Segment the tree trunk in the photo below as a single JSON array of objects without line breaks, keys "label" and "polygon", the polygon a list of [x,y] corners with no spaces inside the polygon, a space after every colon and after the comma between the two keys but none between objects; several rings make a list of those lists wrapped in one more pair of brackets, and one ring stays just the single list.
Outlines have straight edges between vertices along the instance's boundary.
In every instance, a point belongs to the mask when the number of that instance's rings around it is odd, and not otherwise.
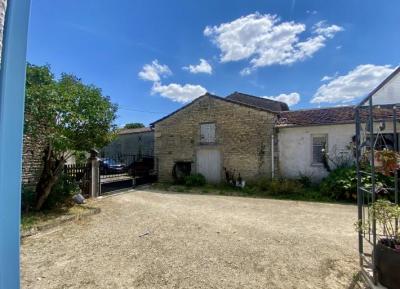
[{"label": "tree trunk", "polygon": [[56,184],[60,177],[64,167],[65,161],[63,157],[58,159],[55,154],[49,145],[45,150],[45,154],[43,158],[44,163],[42,173],[40,177],[39,181],[36,187],[36,202],[35,209],[40,210],[47,199],[54,185]]}]

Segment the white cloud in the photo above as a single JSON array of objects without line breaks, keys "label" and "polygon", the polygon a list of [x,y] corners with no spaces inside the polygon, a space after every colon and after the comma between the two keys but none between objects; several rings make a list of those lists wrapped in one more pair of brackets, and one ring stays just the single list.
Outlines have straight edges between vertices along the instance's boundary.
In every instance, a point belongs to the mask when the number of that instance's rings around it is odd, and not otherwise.
[{"label": "white cloud", "polygon": [[343,27],[341,27],[337,25],[332,25],[328,26],[326,25],[326,21],[320,21],[313,26],[313,32],[319,35],[322,35],[328,38],[333,38],[336,33],[344,30]]},{"label": "white cloud", "polygon": [[206,93],[208,91],[200,85],[196,85],[188,84],[183,85],[172,83],[167,85],[163,85],[156,81],[153,85],[151,92],[153,94],[159,94],[164,97],[176,102],[184,103],[189,102]]},{"label": "white cloud", "polygon": [[318,13],[318,11],[314,10],[307,10],[306,13],[309,14],[314,15]]},{"label": "white cloud", "polygon": [[145,64],[142,69],[138,74],[141,79],[156,82],[156,81],[160,81],[161,77],[171,75],[172,73],[168,66],[159,64],[157,59],[154,59],[151,64]]},{"label": "white cloud", "polygon": [[200,59],[200,63],[197,65],[190,65],[186,67],[183,67],[184,70],[188,70],[192,73],[194,74],[201,73],[212,74],[212,66],[204,59]]},{"label": "white cloud", "polygon": [[329,81],[337,77],[338,76],[338,72],[334,72],[336,73],[332,76],[327,76],[329,75],[324,76],[321,80],[322,82]]},{"label": "white cloud", "polygon": [[281,22],[279,18],[275,15],[254,13],[246,16],[241,17],[231,22],[225,23],[215,26],[207,26],[204,31],[204,35],[210,38],[213,42],[221,51],[220,58],[220,62],[226,62],[250,59],[251,66],[244,69],[240,74],[244,75],[248,74],[258,67],[268,66],[276,64],[283,65],[287,65],[307,59],[324,46],[328,38],[332,38],[334,34],[344,29],[336,25],[327,26],[324,21],[317,23],[313,28],[311,37],[301,41],[298,36],[306,30],[306,24],[291,22]]},{"label": "white cloud", "polygon": [[381,66],[368,64],[358,66],[353,70],[344,75],[332,77],[329,82],[320,86],[312,98],[311,103],[320,103],[324,102],[329,103],[337,103],[341,102],[343,103],[350,102],[359,97],[366,95],[371,91],[390,74],[394,70],[388,65]]},{"label": "white cloud", "polygon": [[297,104],[300,100],[300,94],[296,92],[291,92],[293,93],[285,94],[281,94],[277,96],[264,96],[264,98],[270,99],[278,101],[284,102],[290,106]]}]

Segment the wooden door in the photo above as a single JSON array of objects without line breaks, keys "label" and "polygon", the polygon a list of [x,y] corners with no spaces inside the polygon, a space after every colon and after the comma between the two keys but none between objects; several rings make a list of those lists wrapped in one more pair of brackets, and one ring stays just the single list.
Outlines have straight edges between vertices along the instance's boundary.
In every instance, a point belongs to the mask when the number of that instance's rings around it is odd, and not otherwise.
[{"label": "wooden door", "polygon": [[221,180],[221,159],[219,150],[215,149],[199,149],[197,152],[197,172],[205,176],[207,182],[212,183],[219,183]]}]

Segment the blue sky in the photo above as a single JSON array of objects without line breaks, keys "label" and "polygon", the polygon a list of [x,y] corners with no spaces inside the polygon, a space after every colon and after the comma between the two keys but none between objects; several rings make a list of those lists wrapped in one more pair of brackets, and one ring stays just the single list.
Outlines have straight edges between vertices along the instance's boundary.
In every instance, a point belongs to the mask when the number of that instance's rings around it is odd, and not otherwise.
[{"label": "blue sky", "polygon": [[205,91],[224,96],[236,91],[290,102],[292,110],[298,109],[352,104],[374,87],[400,63],[400,16],[400,0],[375,1],[371,0],[322,1],[300,0],[251,1],[221,0],[198,1],[190,0],[120,0],[116,1],[106,0],[32,0],[28,47],[28,61],[35,64],[50,64],[56,75],[62,72],[73,73],[88,83],[98,86],[120,106],[117,123],[121,125],[128,122],[141,122],[148,124],[175,110]]}]

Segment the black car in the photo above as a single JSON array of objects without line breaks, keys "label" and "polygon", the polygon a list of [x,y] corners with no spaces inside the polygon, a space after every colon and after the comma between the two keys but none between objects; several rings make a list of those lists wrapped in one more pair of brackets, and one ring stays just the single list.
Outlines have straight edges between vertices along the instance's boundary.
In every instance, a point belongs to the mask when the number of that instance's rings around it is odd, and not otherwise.
[{"label": "black car", "polygon": [[100,173],[103,174],[107,174],[124,173],[126,170],[126,165],[113,159],[107,158],[103,158],[105,159],[100,160]]}]

